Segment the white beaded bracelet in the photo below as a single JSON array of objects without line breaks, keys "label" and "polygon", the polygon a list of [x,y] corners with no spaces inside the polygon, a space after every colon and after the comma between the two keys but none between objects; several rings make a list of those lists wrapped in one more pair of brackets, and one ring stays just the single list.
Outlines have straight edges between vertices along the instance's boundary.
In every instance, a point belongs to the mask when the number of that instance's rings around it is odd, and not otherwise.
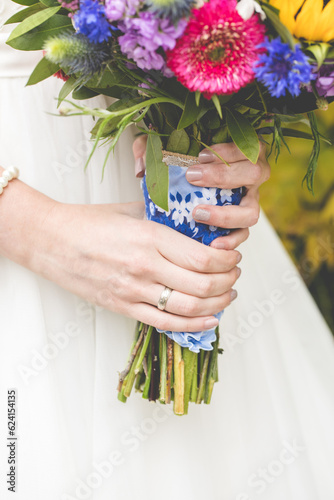
[{"label": "white beaded bracelet", "polygon": [[0,178],[0,196],[3,192],[3,189],[7,186],[9,181],[13,179],[18,178],[19,174],[19,172],[18,168],[14,166],[10,166],[10,167],[3,171],[2,175]]}]

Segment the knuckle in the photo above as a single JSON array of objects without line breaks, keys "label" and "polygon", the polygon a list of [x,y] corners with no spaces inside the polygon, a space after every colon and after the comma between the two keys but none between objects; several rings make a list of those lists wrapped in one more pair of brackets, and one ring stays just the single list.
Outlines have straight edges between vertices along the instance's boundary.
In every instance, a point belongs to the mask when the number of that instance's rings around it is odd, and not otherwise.
[{"label": "knuckle", "polygon": [[251,208],[250,211],[249,222],[250,220],[250,226],[251,226],[255,225],[258,221],[260,216],[260,209],[258,205],[257,207]]},{"label": "knuckle", "polygon": [[261,166],[262,165],[256,164],[252,166],[251,173],[252,181],[255,183],[259,183],[261,180],[263,174],[263,170]]},{"label": "knuckle", "polygon": [[202,250],[198,251],[191,256],[192,264],[197,271],[207,272],[210,268],[211,262],[211,258],[208,252],[201,249]]},{"label": "knuckle", "polygon": [[185,316],[192,317],[197,315],[199,310],[198,303],[197,301],[192,299],[188,299],[180,305],[180,315]]},{"label": "knuckle", "polygon": [[197,288],[197,292],[199,297],[204,298],[211,296],[214,286],[213,279],[210,277],[206,277],[202,279],[198,282]]},{"label": "knuckle", "polygon": [[138,253],[132,255],[127,264],[128,273],[134,276],[143,276],[147,274],[152,271],[152,264],[149,263],[141,253],[139,254],[136,254]]}]

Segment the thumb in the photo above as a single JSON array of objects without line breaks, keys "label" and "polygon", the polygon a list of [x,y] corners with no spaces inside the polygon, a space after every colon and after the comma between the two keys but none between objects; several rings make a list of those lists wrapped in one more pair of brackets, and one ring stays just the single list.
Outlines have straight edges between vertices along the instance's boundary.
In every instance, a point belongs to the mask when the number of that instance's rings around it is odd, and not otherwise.
[{"label": "thumb", "polygon": [[136,177],[143,177],[145,172],[146,145],[147,143],[147,136],[139,136],[134,142],[132,147],[135,160],[135,173]]}]

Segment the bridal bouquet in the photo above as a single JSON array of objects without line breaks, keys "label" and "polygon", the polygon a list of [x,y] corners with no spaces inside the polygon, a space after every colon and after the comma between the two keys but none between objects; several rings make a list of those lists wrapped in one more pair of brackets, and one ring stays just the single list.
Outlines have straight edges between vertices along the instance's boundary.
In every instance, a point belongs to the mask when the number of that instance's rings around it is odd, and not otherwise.
[{"label": "bridal bouquet", "polygon": [[[199,151],[213,144],[232,141],[251,162],[257,163],[261,140],[271,135],[271,149],[278,156],[286,136],[297,137],[313,141],[313,147],[305,177],[308,187],[312,190],[322,137],[318,130],[314,110],[327,108],[334,95],[334,1],[286,0],[12,0],[27,7],[10,18],[7,23],[19,23],[6,43],[20,50],[44,50],[44,55],[29,79],[28,86],[55,74],[65,80],[59,96],[59,104],[70,95],[77,101],[61,114],[89,114],[97,120],[92,132],[94,143],[92,155],[100,140],[109,143],[108,158],[123,131],[134,123],[140,132],[147,134],[146,174],[143,183],[147,218],[169,226],[205,244],[228,232],[223,229],[196,223],[192,217],[192,208],[199,203],[222,205],[240,203],[244,188],[229,190],[196,188],[185,181],[185,167],[197,163]],[[126,368],[120,373],[118,390],[120,401],[126,401],[134,387],[146,398],[164,403],[174,402],[175,414],[187,414],[189,402],[210,403],[214,383],[218,380],[218,329],[195,333],[179,332],[159,332],[151,326],[138,323],[136,334]],[[94,109],[76,102],[100,94],[117,99],[106,109]],[[159,307],[164,310],[170,291],[166,289],[159,302]]]}]

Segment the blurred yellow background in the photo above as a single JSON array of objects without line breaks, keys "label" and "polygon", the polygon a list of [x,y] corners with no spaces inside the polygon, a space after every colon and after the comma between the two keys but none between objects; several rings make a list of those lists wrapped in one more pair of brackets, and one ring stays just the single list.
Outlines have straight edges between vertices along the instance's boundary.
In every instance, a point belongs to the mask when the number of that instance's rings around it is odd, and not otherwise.
[{"label": "blurred yellow background", "polygon": [[[287,141],[291,154],[284,147],[276,165],[273,153],[269,160],[272,167],[271,179],[261,187],[261,204],[272,224],[278,233],[284,245],[290,254],[328,324],[334,334],[334,181],[334,147],[323,142],[314,184],[314,197],[307,189],[306,184],[302,185],[302,180],[305,174],[313,142],[299,139],[291,139]],[[317,111],[320,132],[334,142],[334,103],[327,111]]]}]

